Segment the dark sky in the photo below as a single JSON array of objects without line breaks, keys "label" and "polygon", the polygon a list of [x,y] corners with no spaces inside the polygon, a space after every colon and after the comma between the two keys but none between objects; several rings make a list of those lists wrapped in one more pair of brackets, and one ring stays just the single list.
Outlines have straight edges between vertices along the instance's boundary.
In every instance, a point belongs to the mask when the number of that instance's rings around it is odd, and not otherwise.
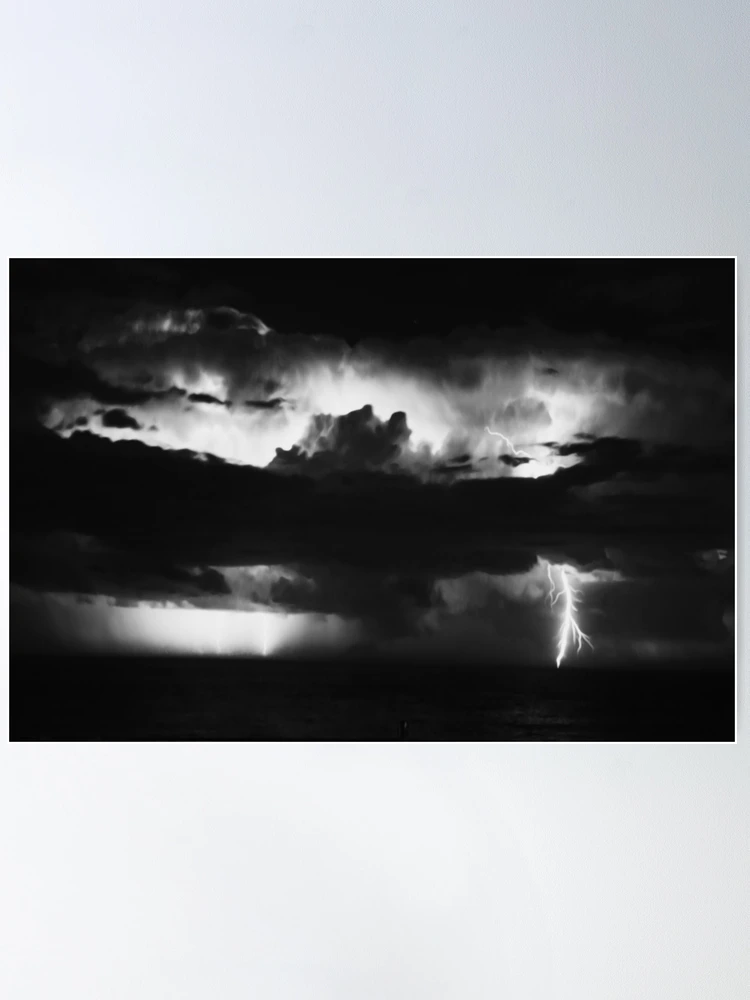
[{"label": "dark sky", "polygon": [[[732,655],[734,611],[734,260],[365,260],[19,261],[11,262],[10,433],[12,649],[94,649],[290,654],[321,651],[362,655],[461,656],[534,663],[553,663],[563,640],[565,663],[713,662]],[[573,619],[592,640],[578,653],[566,606],[568,587],[577,604]]]}]

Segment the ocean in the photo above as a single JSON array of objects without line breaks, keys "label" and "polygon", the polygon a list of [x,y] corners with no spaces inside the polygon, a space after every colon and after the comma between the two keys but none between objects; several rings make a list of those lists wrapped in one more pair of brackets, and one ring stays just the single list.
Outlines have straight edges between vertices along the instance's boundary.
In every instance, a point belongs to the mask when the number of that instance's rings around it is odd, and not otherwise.
[{"label": "ocean", "polygon": [[731,741],[735,740],[734,669],[724,664],[672,664],[667,668],[562,668],[468,664],[252,659],[239,658],[16,656],[10,660],[10,738],[14,741],[204,740],[285,741],[347,740],[352,741]]}]

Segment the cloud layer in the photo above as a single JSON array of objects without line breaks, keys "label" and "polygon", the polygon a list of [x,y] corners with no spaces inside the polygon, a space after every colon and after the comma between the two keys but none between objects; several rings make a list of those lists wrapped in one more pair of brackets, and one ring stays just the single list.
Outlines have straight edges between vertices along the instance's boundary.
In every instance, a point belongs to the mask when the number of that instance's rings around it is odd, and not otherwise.
[{"label": "cloud layer", "polygon": [[727,642],[733,625],[734,473],[734,393],[725,342],[726,317],[702,284],[664,273],[659,279],[634,269],[628,280],[555,281],[516,293],[509,284],[504,322],[498,318],[496,285],[463,289],[461,323],[417,277],[402,309],[393,285],[379,296],[355,284],[339,294],[358,315],[352,327],[320,310],[325,290],[309,282],[290,308],[279,288],[265,299],[226,287],[189,285],[145,267],[136,294],[24,295],[16,311],[11,349],[12,504],[11,577],[23,589],[117,602],[252,613],[263,607],[281,613],[357,620],[371,640],[389,642],[466,632],[532,660],[546,647],[559,619],[547,607],[546,566],[564,566],[586,590],[585,626],[598,636],[598,650]]}]

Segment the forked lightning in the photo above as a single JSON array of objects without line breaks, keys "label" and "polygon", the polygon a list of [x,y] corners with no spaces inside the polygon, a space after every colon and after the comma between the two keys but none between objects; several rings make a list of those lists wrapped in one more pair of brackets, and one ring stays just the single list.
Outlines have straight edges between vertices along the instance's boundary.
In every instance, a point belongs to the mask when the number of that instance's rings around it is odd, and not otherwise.
[{"label": "forked lightning", "polygon": [[491,435],[501,437],[511,450],[514,456],[519,457],[525,457],[533,460],[531,455],[523,450],[516,449],[512,442],[503,434],[501,432],[492,430],[488,427],[486,427],[486,431]]},{"label": "forked lightning", "polygon": [[558,669],[568,649],[569,641],[577,642],[577,652],[581,651],[583,642],[587,643],[592,650],[594,646],[590,639],[580,628],[575,619],[576,607],[576,600],[580,596],[580,592],[574,589],[569,581],[564,567],[560,567],[561,587],[557,588],[552,573],[552,565],[548,563],[548,576],[552,588],[549,595],[550,604],[552,608],[563,595],[565,600],[563,615],[563,622],[559,635],[556,663]]}]

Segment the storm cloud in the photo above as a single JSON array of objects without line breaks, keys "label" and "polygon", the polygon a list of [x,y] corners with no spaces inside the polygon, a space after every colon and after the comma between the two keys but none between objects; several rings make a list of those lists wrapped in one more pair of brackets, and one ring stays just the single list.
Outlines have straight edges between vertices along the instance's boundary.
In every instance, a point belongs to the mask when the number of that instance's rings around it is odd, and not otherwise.
[{"label": "storm cloud", "polygon": [[361,409],[339,417],[321,414],[312,418],[308,431],[299,444],[288,450],[278,449],[275,458],[267,468],[301,472],[319,477],[335,470],[350,471],[396,469],[400,458],[409,441],[410,435],[405,413],[393,413],[387,422],[376,418],[369,403]]},{"label": "storm cloud", "polygon": [[75,269],[67,265],[17,292],[11,346],[12,507],[11,580],[29,591],[240,612],[265,607],[280,613],[356,618],[371,638],[402,639],[444,631],[460,636],[468,621],[490,641],[538,657],[554,632],[555,616],[549,609],[549,566],[564,566],[586,589],[585,624],[601,643],[727,641],[733,615],[734,483],[732,320],[719,289],[696,268],[627,268],[615,273],[539,267],[535,279],[506,280],[507,302],[498,303],[495,278],[458,280],[440,265],[428,286],[416,276],[350,285],[299,278],[294,302],[285,300],[285,268],[264,293],[267,262],[227,268],[228,280],[198,280],[198,265],[162,269],[134,263],[123,286],[93,263],[97,291],[75,292]]}]

